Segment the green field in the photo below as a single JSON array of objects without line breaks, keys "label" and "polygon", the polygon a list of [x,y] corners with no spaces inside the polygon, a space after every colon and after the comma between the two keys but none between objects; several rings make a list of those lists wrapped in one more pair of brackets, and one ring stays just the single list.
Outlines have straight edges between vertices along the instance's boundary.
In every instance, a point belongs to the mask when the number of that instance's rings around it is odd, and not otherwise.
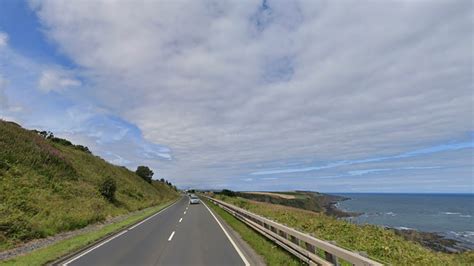
[{"label": "green field", "polygon": [[[177,197],[178,193],[168,185],[158,182],[153,184],[148,183],[131,171],[123,167],[115,166],[92,154],[83,147],[69,144],[65,141],[52,141],[41,136],[36,133],[22,128],[17,124],[0,120],[0,251],[8,249],[27,241],[54,235],[60,232],[81,228],[93,223],[103,221],[109,218],[167,202]],[[101,193],[99,189],[107,178],[115,181],[117,187],[114,200],[107,200]]]},{"label": "green field", "polygon": [[357,225],[328,216],[323,214],[280,205],[253,201],[238,197],[231,197],[218,195],[216,198],[220,199],[298,230],[309,233],[322,240],[334,241],[337,245],[350,250],[366,252],[370,257],[381,261],[387,264],[398,265],[474,265],[474,252],[467,252],[460,254],[449,254],[432,251],[416,243],[406,240],[402,237],[397,235],[392,231],[373,225]]}]

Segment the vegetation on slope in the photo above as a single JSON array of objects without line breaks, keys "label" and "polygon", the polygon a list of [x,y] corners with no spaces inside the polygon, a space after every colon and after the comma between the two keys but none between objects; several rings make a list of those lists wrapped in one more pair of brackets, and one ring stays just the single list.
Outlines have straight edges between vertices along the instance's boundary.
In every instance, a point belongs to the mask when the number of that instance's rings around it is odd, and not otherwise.
[{"label": "vegetation on slope", "polygon": [[393,265],[470,265],[474,264],[474,252],[467,252],[459,254],[448,254],[432,251],[416,243],[406,240],[394,232],[375,225],[360,225],[352,224],[346,221],[338,220],[327,215],[285,206],[248,200],[238,197],[231,197],[220,195],[217,198],[225,201],[301,231],[309,233],[320,239],[336,242],[340,246],[350,250],[364,251],[371,257]]},{"label": "vegetation on slope", "polygon": [[[153,206],[177,197],[177,192],[169,186],[163,185],[151,185],[131,171],[123,167],[115,166],[98,157],[91,154],[86,147],[74,145],[57,138],[48,138],[35,131],[26,130],[14,123],[0,120],[0,250],[8,249],[19,243],[34,239],[53,235],[59,232],[80,228],[92,223],[102,221],[110,217]],[[108,182],[109,186],[116,184],[112,199],[104,196],[104,185]]]},{"label": "vegetation on slope", "polygon": [[349,199],[345,197],[315,192],[306,191],[284,192],[236,192],[228,190],[224,190],[220,193],[230,196],[236,196],[256,201],[282,205],[318,212],[323,212],[329,215],[339,217],[345,217],[353,215],[353,213],[344,212],[334,207],[334,204],[340,201]]},{"label": "vegetation on slope", "polygon": [[46,247],[37,249],[26,255],[18,256],[5,261],[0,261],[0,266],[8,265],[23,266],[46,265],[89,244],[93,243],[106,236],[114,233],[137,222],[138,222],[163,209],[171,204],[171,202],[167,202],[156,206],[128,214],[127,214],[125,219],[118,222],[109,224],[97,230],[80,234],[68,239],[60,241]]}]

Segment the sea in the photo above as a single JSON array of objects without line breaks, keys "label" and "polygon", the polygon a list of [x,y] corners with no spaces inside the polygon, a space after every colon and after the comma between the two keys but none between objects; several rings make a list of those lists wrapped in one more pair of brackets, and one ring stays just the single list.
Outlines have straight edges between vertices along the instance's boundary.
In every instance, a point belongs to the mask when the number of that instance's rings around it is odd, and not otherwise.
[{"label": "sea", "polygon": [[351,221],[360,224],[373,224],[400,229],[411,229],[428,232],[435,232],[446,237],[460,241],[462,245],[470,249],[474,249],[474,194],[397,194],[353,193],[330,193],[350,198],[349,200],[344,201],[337,203],[336,207],[346,211],[364,213],[356,217],[347,218]]}]

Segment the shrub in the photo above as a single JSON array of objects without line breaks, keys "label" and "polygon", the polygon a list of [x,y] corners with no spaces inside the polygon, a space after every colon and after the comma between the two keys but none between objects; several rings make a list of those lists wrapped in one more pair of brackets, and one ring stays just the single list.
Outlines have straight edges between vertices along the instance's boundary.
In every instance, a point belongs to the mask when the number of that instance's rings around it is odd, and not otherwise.
[{"label": "shrub", "polygon": [[75,145],[75,148],[84,152],[91,154],[91,152],[87,146],[79,145]]},{"label": "shrub", "polygon": [[111,179],[113,178],[108,177],[102,182],[99,188],[99,190],[102,196],[104,196],[108,201],[112,202],[115,200],[116,184],[115,180]]},{"label": "shrub", "polygon": [[135,173],[149,183],[151,183],[153,175],[155,174],[153,172],[149,167],[145,166],[138,166],[136,171]]},{"label": "shrub", "polygon": [[10,168],[9,164],[5,162],[1,161],[0,162],[0,170],[8,171]]},{"label": "shrub", "polygon": [[217,194],[225,195],[231,197],[235,197],[236,195],[237,194],[233,191],[227,189],[223,189],[220,193]]},{"label": "shrub", "polygon": [[58,143],[65,146],[73,146],[73,144],[69,141],[68,140],[56,137],[49,137],[47,138],[56,143]]}]

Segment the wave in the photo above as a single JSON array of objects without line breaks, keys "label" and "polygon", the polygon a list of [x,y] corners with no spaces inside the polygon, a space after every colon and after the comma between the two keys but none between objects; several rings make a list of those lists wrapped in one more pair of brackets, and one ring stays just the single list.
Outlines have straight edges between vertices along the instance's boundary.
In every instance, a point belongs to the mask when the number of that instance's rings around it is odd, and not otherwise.
[{"label": "wave", "polygon": [[472,231],[464,231],[458,232],[452,231],[448,231],[440,234],[447,238],[456,240],[460,242],[462,247],[463,246],[464,246],[470,249],[474,249],[474,232]]},{"label": "wave", "polygon": [[395,227],[396,229],[403,230],[415,230],[417,229],[407,227],[399,226],[400,227]]},{"label": "wave", "polygon": [[458,217],[467,218],[471,218],[472,216],[473,215],[458,213],[460,212],[442,212],[439,214],[446,215],[457,215]]}]

